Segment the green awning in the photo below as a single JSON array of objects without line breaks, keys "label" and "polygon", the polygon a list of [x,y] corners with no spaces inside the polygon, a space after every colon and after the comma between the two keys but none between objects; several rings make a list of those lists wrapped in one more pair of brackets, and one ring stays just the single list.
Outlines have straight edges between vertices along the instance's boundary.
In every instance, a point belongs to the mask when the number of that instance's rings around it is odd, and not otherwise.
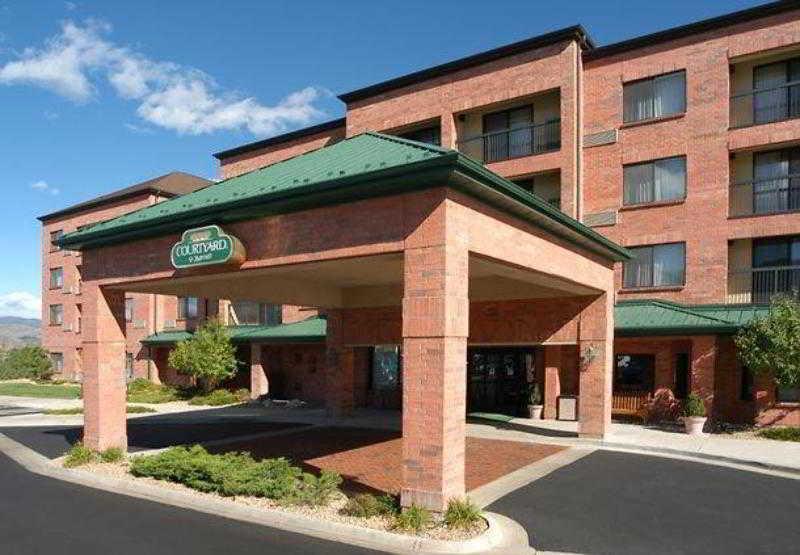
[{"label": "green awning", "polygon": [[661,300],[635,300],[633,301],[621,301],[615,305],[615,334],[624,336],[714,334],[731,334],[755,317],[767,314],[770,307],[747,305],[687,305]]},{"label": "green awning", "polygon": [[[313,317],[302,321],[274,326],[232,326],[227,328],[233,343],[305,343],[324,342],[326,337],[326,319],[322,317]],[[179,330],[171,330],[153,334],[142,340],[143,344],[150,346],[171,345],[192,336],[191,332]]]},{"label": "green awning", "polygon": [[202,189],[64,235],[57,243],[64,248],[79,250],[172,233],[204,225],[227,223],[326,205],[447,185],[476,197],[499,209],[530,221],[564,239],[612,260],[630,259],[629,251],[563,213],[532,193],[487,169],[481,164],[453,150],[372,132],[365,132],[330,145],[211,185]]}]

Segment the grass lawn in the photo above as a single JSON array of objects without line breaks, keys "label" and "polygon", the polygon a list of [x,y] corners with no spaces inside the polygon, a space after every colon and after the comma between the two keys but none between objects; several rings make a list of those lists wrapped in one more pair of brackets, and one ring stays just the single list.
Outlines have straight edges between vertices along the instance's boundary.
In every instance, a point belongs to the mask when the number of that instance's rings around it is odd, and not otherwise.
[{"label": "grass lawn", "polygon": [[800,428],[777,427],[775,428],[767,428],[757,432],[758,436],[774,440],[787,441],[800,442]]},{"label": "grass lawn", "polygon": [[46,398],[76,399],[80,398],[80,386],[61,384],[38,384],[22,382],[0,382],[0,395],[25,397]]}]

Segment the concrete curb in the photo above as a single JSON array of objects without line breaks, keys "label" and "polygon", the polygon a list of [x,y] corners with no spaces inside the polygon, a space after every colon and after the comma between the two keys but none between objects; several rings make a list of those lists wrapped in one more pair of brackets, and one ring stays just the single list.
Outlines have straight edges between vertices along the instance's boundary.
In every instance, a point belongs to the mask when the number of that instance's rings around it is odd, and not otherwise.
[{"label": "concrete curb", "polygon": [[391,553],[451,554],[480,553],[533,553],[529,546],[527,533],[521,525],[506,517],[492,513],[483,513],[490,527],[481,536],[465,541],[447,541],[407,536],[340,523],[318,520],[280,511],[251,507],[226,500],[203,499],[199,502],[193,493],[165,489],[146,483],[135,483],[107,476],[100,476],[83,471],[66,469],[56,465],[40,454],[0,433],[0,451],[31,472],[75,484],[241,521],[270,527],[323,539]]}]

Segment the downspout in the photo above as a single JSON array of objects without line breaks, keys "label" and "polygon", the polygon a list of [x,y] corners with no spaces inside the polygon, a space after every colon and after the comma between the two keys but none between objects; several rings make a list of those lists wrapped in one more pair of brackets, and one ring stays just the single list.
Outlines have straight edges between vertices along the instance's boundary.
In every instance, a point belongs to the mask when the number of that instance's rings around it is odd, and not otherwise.
[{"label": "downspout", "polygon": [[582,52],[581,45],[575,42],[575,76],[576,82],[575,86],[576,110],[576,142],[575,146],[576,150],[575,157],[576,162],[575,213],[575,219],[583,223],[583,206],[582,191],[583,169],[582,161],[583,141],[583,79]]}]

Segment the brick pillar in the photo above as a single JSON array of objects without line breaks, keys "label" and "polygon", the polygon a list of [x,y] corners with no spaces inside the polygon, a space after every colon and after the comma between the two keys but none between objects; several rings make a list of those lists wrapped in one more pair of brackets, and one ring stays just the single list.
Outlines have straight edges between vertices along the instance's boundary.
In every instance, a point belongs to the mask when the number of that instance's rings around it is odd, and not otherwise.
[{"label": "brick pillar", "polygon": [[257,399],[261,396],[267,394],[269,390],[269,385],[262,359],[262,346],[258,344],[251,344],[250,377],[250,399]]},{"label": "brick pillar", "polygon": [[104,450],[110,447],[127,448],[126,421],[126,388],[124,368],[125,355],[124,312],[125,297],[124,292],[103,290],[95,283],[85,283],[82,293],[83,311],[83,330],[84,375],[83,384],[84,419],[83,442],[91,449]]},{"label": "brick pillar", "polygon": [[603,438],[609,429],[611,421],[612,373],[613,351],[613,296],[606,292],[590,303],[581,313],[578,344],[579,370],[579,425],[578,430],[581,437]]},{"label": "brick pillar", "polygon": [[715,372],[717,353],[717,336],[693,336],[691,342],[691,362],[690,391],[704,400],[708,416],[713,418],[714,406]]},{"label": "brick pillar", "polygon": [[544,404],[543,417],[546,419],[555,419],[557,416],[557,400],[561,390],[560,383],[560,371],[562,366],[561,345],[546,345],[543,347],[544,357]]},{"label": "brick pillar", "polygon": [[355,403],[355,359],[354,348],[343,345],[343,318],[341,310],[328,310],[327,315],[326,356],[326,405],[330,416],[347,416],[352,414]]},{"label": "brick pillar", "polygon": [[466,417],[466,353],[468,330],[468,254],[465,236],[451,226],[450,220],[443,226],[444,202],[440,212],[430,217],[440,225],[420,226],[407,244],[404,256],[403,340],[403,478],[400,502],[405,506],[416,504],[437,511],[443,510],[450,498],[463,496],[465,491],[464,477]]}]

